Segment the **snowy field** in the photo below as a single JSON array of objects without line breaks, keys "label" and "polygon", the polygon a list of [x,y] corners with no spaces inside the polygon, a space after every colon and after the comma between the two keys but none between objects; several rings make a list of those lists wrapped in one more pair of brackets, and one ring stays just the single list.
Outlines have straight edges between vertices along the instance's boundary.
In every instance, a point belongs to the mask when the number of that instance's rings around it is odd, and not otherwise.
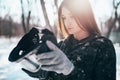
[{"label": "snowy field", "polygon": [[[8,56],[10,52],[15,46],[20,39],[16,38],[9,39],[1,38],[0,39],[0,80],[36,80],[38,79],[34,79],[30,77],[21,70],[21,65],[20,64],[10,63],[8,60]],[[114,44],[116,50],[117,60],[117,80],[120,80],[120,46],[118,44]]]}]

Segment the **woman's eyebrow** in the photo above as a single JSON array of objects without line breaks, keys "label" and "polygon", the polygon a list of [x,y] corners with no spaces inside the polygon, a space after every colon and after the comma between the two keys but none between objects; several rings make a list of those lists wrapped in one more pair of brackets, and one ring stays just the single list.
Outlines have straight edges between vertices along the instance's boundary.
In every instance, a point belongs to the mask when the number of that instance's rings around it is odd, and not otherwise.
[{"label": "woman's eyebrow", "polygon": [[64,17],[66,16],[62,15],[60,16]]},{"label": "woman's eyebrow", "polygon": [[[70,16],[72,16],[72,14],[70,13],[67,14]],[[65,17],[65,15],[60,15],[63,17]]]}]

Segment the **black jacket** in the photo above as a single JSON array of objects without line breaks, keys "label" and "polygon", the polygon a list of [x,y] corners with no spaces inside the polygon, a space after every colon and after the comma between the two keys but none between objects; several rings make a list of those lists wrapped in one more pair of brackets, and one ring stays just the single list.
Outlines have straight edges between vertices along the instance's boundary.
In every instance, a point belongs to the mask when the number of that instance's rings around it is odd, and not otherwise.
[{"label": "black jacket", "polygon": [[75,68],[70,74],[66,76],[64,75],[55,73],[51,74],[51,77],[55,78],[53,79],[48,79],[51,80],[116,80],[116,56],[114,48],[112,42],[108,39],[104,37],[93,35],[79,41],[77,40],[71,35],[65,40],[59,43],[59,47],[67,56],[71,61],[74,64]]}]

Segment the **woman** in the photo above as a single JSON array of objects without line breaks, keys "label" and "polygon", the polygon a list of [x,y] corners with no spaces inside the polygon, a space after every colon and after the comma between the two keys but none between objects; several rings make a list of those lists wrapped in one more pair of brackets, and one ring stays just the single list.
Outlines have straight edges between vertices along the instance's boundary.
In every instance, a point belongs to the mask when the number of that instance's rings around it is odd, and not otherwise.
[{"label": "woman", "polygon": [[38,60],[41,65],[42,65],[41,68],[42,70],[56,72],[49,75],[47,80],[116,80],[116,56],[114,48],[112,42],[108,39],[104,37],[102,37],[97,25],[96,24],[91,7],[89,1],[90,0],[64,0],[61,5],[59,9],[58,15],[59,15],[58,19],[59,24],[59,28],[61,32],[65,38],[65,40],[58,43],[59,48],[57,47],[49,41],[46,42],[48,46],[52,51],[38,55]]}]

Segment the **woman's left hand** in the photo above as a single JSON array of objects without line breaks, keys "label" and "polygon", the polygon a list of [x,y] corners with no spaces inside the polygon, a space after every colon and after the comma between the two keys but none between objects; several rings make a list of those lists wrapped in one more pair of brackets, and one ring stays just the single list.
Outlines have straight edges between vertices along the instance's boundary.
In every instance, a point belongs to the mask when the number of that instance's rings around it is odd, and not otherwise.
[{"label": "woman's left hand", "polygon": [[37,59],[38,61],[41,65],[41,69],[47,71],[53,71],[59,73],[64,73],[62,74],[67,75],[71,73],[74,68],[74,65],[73,64],[61,50],[51,42],[50,41],[46,41],[47,46],[48,46],[51,51],[49,52],[47,52],[37,55]]}]

